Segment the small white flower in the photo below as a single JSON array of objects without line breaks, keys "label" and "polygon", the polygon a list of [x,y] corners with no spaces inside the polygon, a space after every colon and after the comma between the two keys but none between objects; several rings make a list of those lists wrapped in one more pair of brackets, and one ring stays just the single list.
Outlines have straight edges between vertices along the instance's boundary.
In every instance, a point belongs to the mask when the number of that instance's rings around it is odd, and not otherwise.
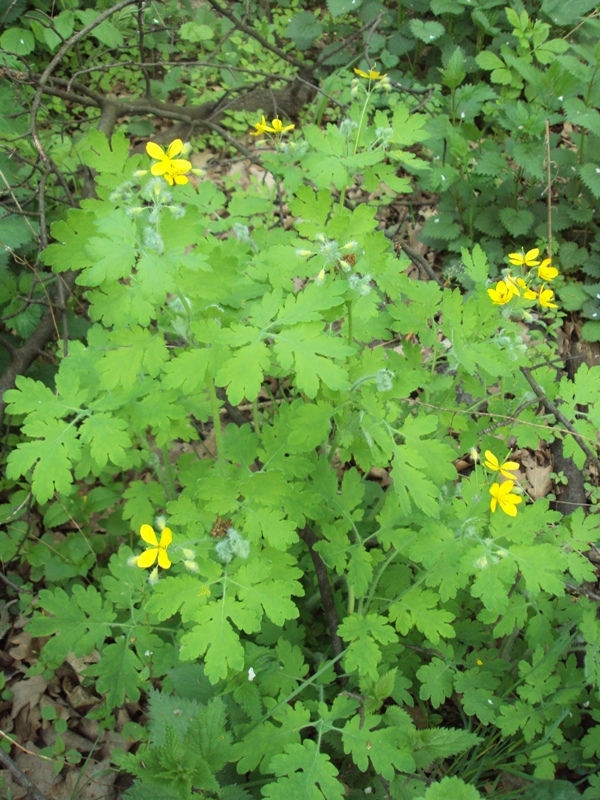
[{"label": "small white flower", "polygon": [[253,668],[251,666],[248,671],[248,679],[251,683],[255,678],[256,676],[256,674]]}]

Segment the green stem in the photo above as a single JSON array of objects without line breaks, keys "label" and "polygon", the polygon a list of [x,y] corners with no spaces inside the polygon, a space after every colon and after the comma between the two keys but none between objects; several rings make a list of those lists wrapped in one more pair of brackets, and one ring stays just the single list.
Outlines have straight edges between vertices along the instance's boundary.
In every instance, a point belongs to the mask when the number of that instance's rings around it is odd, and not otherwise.
[{"label": "green stem", "polygon": [[353,325],[352,302],[347,300],[346,304],[348,315],[347,320],[348,318],[348,345],[352,346],[353,340]]},{"label": "green stem", "polygon": [[261,428],[261,423],[259,410],[258,405],[258,398],[255,398],[252,404],[252,408],[254,427],[255,432],[260,436]]},{"label": "green stem", "polygon": [[177,496],[175,484],[175,474],[170,459],[170,452],[166,443],[162,448],[163,465],[164,473],[164,482],[165,492],[168,500],[175,500]]},{"label": "green stem", "polygon": [[[353,155],[356,155],[358,148],[362,127],[367,107],[370,99],[371,93],[370,88],[367,91],[360,118],[357,130],[354,147]],[[368,86],[370,87],[370,81]]]},{"label": "green stem", "polygon": [[211,406],[211,410],[215,435],[215,443],[216,447],[215,460],[219,461],[223,451],[223,436],[220,419],[220,409],[216,393],[216,390],[213,377],[210,373],[207,373],[208,393]]},{"label": "green stem", "polygon": [[355,595],[354,590],[351,585],[347,585],[348,591],[348,615],[354,614],[355,604]]}]

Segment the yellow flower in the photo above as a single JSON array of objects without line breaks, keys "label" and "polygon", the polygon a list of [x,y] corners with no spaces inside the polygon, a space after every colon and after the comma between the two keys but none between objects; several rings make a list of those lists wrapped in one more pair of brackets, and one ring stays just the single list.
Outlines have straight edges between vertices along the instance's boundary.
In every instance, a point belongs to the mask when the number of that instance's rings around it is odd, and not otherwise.
[{"label": "yellow flower", "polygon": [[501,464],[495,455],[490,451],[486,449],[485,456],[484,465],[494,471],[498,471],[505,477],[509,479],[515,478],[510,471],[519,470],[519,465],[517,462],[507,461]]},{"label": "yellow flower", "polygon": [[547,308],[558,308],[557,304],[553,303],[552,301],[554,298],[554,291],[550,289],[546,289],[544,283],[540,289],[539,296],[539,302],[542,307]]},{"label": "yellow flower", "polygon": [[491,512],[495,512],[498,505],[508,515],[514,517],[517,515],[516,505],[522,502],[523,498],[515,494],[511,494],[514,484],[513,480],[507,480],[501,484],[497,483],[492,484],[489,491],[492,496],[490,503]]},{"label": "yellow flower", "polygon": [[540,251],[538,247],[527,251],[524,256],[522,253],[512,253],[508,255],[510,263],[515,266],[524,266],[530,267],[537,266],[541,263],[537,259]]},{"label": "yellow flower", "polygon": [[272,127],[270,130],[277,134],[281,134],[293,129],[295,126],[294,124],[290,124],[284,127],[282,123],[278,118],[274,118],[271,123]]},{"label": "yellow flower", "polygon": [[184,148],[184,142],[180,139],[175,139],[168,147],[166,151],[156,143],[150,141],[146,145],[146,151],[150,157],[157,160],[157,163],[153,164],[150,171],[153,176],[164,176],[167,181],[171,186],[174,183],[187,183],[187,178],[183,181],[176,179],[192,169],[192,163],[185,159],[177,159],[176,156],[180,154]]},{"label": "yellow flower", "polygon": [[526,287],[525,281],[521,278],[515,278],[510,272],[505,275],[504,281],[510,291],[512,295],[520,296],[521,292],[520,291],[521,288]]},{"label": "yellow flower", "polygon": [[382,74],[375,70],[370,70],[366,72],[357,68],[354,68],[354,72],[361,77],[371,80],[381,80],[387,76],[388,73]]},{"label": "yellow flower", "polygon": [[171,562],[167,553],[167,549],[170,545],[172,541],[172,531],[166,526],[162,531],[159,543],[154,529],[149,524],[143,524],[140,530],[140,534],[143,540],[152,546],[144,551],[137,559],[137,566],[141,568],[146,568],[152,566],[157,559],[160,567],[164,569],[170,568]]},{"label": "yellow flower", "polygon": [[262,135],[267,132],[274,132],[274,129],[268,126],[264,115],[262,115],[261,122],[255,124],[255,131],[250,131],[251,135],[256,136]]},{"label": "yellow flower", "polygon": [[174,170],[168,170],[162,175],[170,186],[172,186],[175,184],[180,185],[186,185],[189,181],[186,175]]},{"label": "yellow flower", "polygon": [[529,288],[526,282],[523,278],[514,278],[509,272],[504,279],[508,287],[511,291],[513,295],[521,296],[521,289],[523,292],[523,299],[534,300],[538,297],[537,296],[536,292]]},{"label": "yellow flower", "polygon": [[546,281],[550,281],[557,277],[559,273],[558,269],[549,265],[552,263],[550,258],[547,259],[543,260],[541,264],[538,268],[538,277],[542,280]]},{"label": "yellow flower", "polygon": [[513,295],[512,289],[501,279],[496,285],[496,289],[490,288],[487,291],[489,296],[494,304],[501,305],[508,303],[511,299]]}]

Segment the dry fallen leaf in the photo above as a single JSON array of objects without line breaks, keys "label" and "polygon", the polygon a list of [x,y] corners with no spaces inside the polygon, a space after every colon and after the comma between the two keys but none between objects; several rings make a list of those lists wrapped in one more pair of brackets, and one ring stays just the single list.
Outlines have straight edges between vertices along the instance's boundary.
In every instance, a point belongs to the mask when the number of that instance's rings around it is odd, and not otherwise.
[{"label": "dry fallen leaf", "polygon": [[16,682],[11,685],[11,689],[13,693],[13,704],[10,716],[14,719],[22,709],[27,707],[32,708],[37,706],[48,685],[46,680],[41,675],[37,675],[30,678],[21,680]]},{"label": "dry fallen leaf", "polygon": [[513,452],[510,457],[511,459],[517,461],[521,464],[521,468],[516,475],[522,485],[527,484],[526,488],[529,495],[533,500],[545,497],[552,489],[553,483],[550,477],[552,470],[552,464],[548,455],[539,450],[534,453],[527,449],[523,449]]}]

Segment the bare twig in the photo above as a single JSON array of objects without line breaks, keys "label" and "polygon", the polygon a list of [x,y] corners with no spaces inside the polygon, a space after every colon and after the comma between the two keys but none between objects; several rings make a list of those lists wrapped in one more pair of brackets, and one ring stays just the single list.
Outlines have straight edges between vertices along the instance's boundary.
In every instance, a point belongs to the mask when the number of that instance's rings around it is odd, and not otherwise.
[{"label": "bare twig", "polygon": [[214,0],[207,0],[213,9],[231,21],[237,28],[253,38],[261,44],[265,48],[276,54],[283,60],[291,64],[302,71],[306,70],[306,64],[296,59],[277,46],[272,44],[261,35],[253,28],[240,21],[234,14]]},{"label": "bare twig", "polygon": [[68,50],[85,37],[105,20],[123,8],[144,0],[121,0],[121,2],[102,12],[95,19],[64,42],[41,75],[30,110],[30,133],[37,151],[43,163],[48,165],[61,184],[71,205],[75,205],[70,189],[62,173],[47,153],[42,143],[37,130],[37,115],[40,108],[44,89],[54,70]]},{"label": "bare twig", "polygon": [[414,262],[415,262],[423,268],[430,279],[439,284],[437,285],[443,286],[442,281],[436,276],[428,262],[418,253],[405,243],[399,240],[399,244],[404,253]]},{"label": "bare twig", "polygon": [[[334,656],[339,656],[344,650],[343,643],[337,632],[339,625],[339,619],[333,595],[329,581],[329,577],[326,565],[319,553],[314,549],[319,540],[312,530],[307,525],[299,534],[307,546],[314,566],[324,611],[329,631],[332,648]],[[336,661],[336,671],[341,672],[341,666]]]},{"label": "bare twig", "polygon": [[600,472],[600,461],[565,415],[559,410],[555,404],[550,401],[532,375],[530,370],[525,367],[520,367],[521,371],[527,381],[538,398],[544,406],[573,436],[581,449],[597,468]]},{"label": "bare twig", "polygon": [[[48,800],[33,783],[21,770],[13,760],[0,748],[0,762],[11,774],[16,781],[24,788],[28,790],[28,796],[34,800]],[[6,737],[14,744],[16,743],[10,737]]]}]

